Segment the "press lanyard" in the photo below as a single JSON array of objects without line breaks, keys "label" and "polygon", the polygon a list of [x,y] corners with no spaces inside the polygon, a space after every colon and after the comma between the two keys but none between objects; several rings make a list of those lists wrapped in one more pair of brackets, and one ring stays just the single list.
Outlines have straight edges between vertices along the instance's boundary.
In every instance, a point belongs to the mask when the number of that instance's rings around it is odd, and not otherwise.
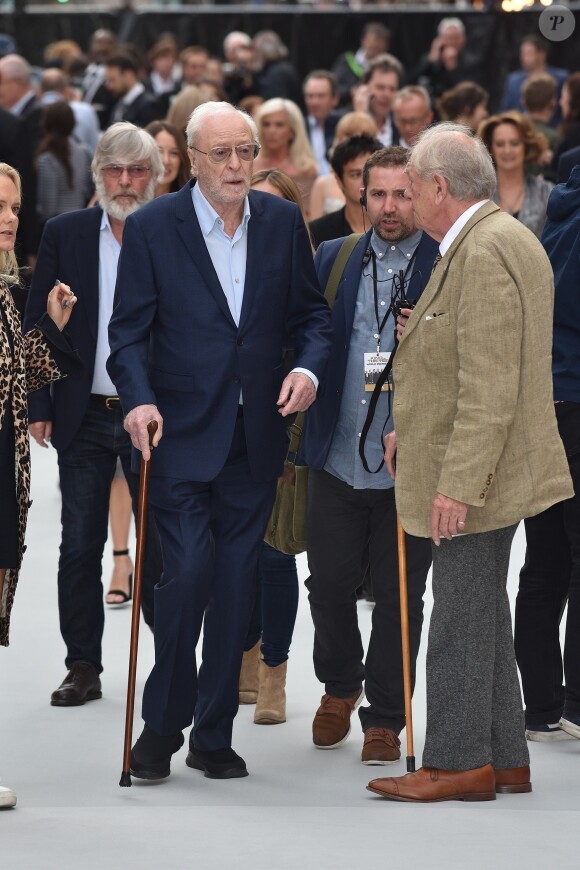
[{"label": "press lanyard", "polygon": [[404,297],[404,287],[406,279],[415,259],[416,249],[408,263],[405,272],[399,271],[399,279],[401,286],[396,293],[391,293],[391,302],[381,322],[379,314],[378,283],[376,256],[372,243],[370,249],[372,264],[372,272],[374,303],[377,328],[377,355],[380,354],[380,348],[382,332],[387,321],[393,310],[394,303],[399,293]]}]

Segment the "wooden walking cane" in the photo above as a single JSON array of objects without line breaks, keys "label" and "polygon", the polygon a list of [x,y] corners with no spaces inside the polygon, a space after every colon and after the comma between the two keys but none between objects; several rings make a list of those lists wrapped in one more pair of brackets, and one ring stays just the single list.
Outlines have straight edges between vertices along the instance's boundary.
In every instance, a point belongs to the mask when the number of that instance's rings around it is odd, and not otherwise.
[{"label": "wooden walking cane", "polygon": [[[120,787],[131,787],[132,783],[130,774],[132,737],[139,631],[143,565],[146,537],[150,468],[151,460],[145,461],[142,457],[140,469],[136,538],[136,552],[134,581],[128,678],[122,775],[119,783]],[[150,450],[153,450],[153,439],[157,431],[158,425],[156,421],[151,421],[147,426]]]},{"label": "wooden walking cane", "polygon": [[407,569],[405,532],[397,516],[397,533],[399,576],[400,611],[404,693],[407,755],[406,760],[408,772],[415,772],[415,762],[413,736],[412,707],[411,664],[409,632]]}]

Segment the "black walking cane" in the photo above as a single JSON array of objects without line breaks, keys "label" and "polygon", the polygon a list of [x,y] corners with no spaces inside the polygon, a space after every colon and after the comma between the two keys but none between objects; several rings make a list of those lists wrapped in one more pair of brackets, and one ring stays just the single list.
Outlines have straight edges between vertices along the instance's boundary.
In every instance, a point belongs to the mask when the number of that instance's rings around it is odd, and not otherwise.
[{"label": "black walking cane", "polygon": [[407,754],[406,760],[408,772],[415,772],[412,712],[411,661],[410,652],[407,571],[405,532],[397,516],[397,533],[399,576],[400,611],[404,693]]},{"label": "black walking cane", "polygon": [[[135,565],[130,646],[128,682],[127,691],[123,760],[123,768],[119,786],[124,787],[132,787],[130,772],[132,735],[139,633],[143,565],[147,528],[148,495],[150,472],[150,460],[146,461],[142,458],[140,468],[136,538],[136,556]],[[147,426],[150,450],[153,451],[153,439],[157,431],[158,425],[156,421],[151,421]]]}]

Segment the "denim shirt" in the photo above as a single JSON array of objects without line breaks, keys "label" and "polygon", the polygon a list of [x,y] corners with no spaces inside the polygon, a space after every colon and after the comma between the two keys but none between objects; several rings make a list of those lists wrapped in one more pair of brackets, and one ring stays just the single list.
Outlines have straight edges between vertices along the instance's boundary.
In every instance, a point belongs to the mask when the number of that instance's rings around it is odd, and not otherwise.
[{"label": "denim shirt", "polygon": [[[342,398],[336,427],[324,470],[356,489],[385,489],[393,486],[394,482],[384,466],[377,474],[366,473],[359,455],[359,441],[372,393],[365,391],[364,366],[364,352],[376,353],[378,333],[373,292],[372,260],[362,270],[358,288]],[[401,270],[406,273],[406,288],[413,269],[411,262],[421,238],[421,231],[395,244],[384,241],[373,232],[370,242],[376,254],[379,319],[382,320],[391,303],[391,295],[394,290],[393,279]],[[370,469],[377,468],[383,456],[381,444],[381,432],[388,415],[390,397],[391,413],[384,434],[393,430],[392,393],[382,392],[376,407],[375,415],[365,443],[365,455]],[[395,321],[391,313],[381,333],[381,352],[393,352]]]}]

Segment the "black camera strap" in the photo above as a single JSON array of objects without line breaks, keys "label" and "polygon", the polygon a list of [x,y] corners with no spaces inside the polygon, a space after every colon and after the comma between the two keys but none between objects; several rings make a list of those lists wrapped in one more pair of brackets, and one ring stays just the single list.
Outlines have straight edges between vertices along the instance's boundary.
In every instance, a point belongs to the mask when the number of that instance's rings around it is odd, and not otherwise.
[{"label": "black camera strap", "polygon": [[[384,464],[384,458],[376,469],[372,470],[368,465],[365,454],[365,446],[369,431],[374,418],[378,401],[382,391],[382,387],[390,376],[397,347],[395,347],[390,356],[374,387],[372,395],[370,400],[366,418],[359,441],[359,454],[365,471],[372,474],[378,473],[382,468]],[[386,426],[391,414],[390,403],[391,395],[389,391],[388,395],[389,405],[389,411],[381,433],[381,447],[383,442],[382,440]]]}]

